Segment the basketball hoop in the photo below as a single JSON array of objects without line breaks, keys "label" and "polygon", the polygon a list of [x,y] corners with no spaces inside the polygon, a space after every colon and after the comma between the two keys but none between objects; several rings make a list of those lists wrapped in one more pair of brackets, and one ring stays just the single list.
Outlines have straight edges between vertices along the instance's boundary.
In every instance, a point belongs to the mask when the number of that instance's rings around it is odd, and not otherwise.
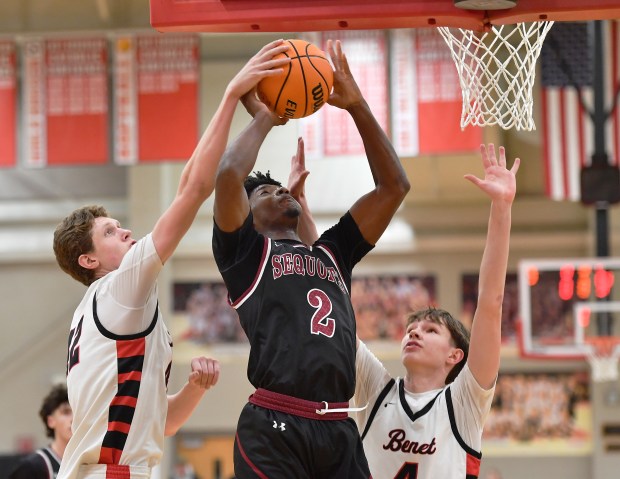
[{"label": "basketball hoop", "polygon": [[619,376],[618,367],[618,362],[620,355],[620,338],[615,336],[599,336],[586,338],[591,347],[586,356],[591,368],[592,380],[598,383],[602,382],[617,381]]},{"label": "basketball hoop", "polygon": [[504,129],[514,128],[529,131],[535,129],[533,117],[533,89],[536,71],[536,64],[545,38],[554,21],[542,21],[539,22],[494,26],[488,31],[481,34],[473,31],[459,28],[443,27],[438,28],[445,41],[450,48],[459,75],[463,101],[461,124],[463,130],[467,125],[482,126],[498,125]]}]

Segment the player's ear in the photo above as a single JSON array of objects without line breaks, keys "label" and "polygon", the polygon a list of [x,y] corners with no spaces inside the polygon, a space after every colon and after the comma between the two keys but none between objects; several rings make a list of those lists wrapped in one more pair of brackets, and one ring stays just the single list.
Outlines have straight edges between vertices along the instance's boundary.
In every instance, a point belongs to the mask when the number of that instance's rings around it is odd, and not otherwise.
[{"label": "player's ear", "polygon": [[459,363],[464,357],[464,353],[462,349],[458,348],[454,348],[453,347],[448,358],[448,360],[450,363],[455,365]]},{"label": "player's ear", "polygon": [[88,254],[83,254],[79,256],[78,260],[78,264],[84,268],[87,269],[95,269],[98,267],[99,263],[98,259],[92,255]]},{"label": "player's ear", "polygon": [[46,423],[49,428],[51,429],[55,429],[56,427],[56,421],[54,416],[52,415],[48,415],[46,419]]}]

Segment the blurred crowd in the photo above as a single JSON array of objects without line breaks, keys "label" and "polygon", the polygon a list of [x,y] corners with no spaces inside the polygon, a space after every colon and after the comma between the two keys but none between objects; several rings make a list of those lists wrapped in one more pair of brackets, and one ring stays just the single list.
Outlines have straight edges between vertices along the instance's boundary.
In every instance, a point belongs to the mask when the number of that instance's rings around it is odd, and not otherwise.
[{"label": "blurred crowd", "polygon": [[485,424],[484,439],[511,439],[519,441],[532,441],[536,439],[545,439],[572,438],[585,435],[587,431],[579,428],[577,422],[577,407],[589,402],[589,381],[586,373],[538,373],[534,374],[501,374],[498,379],[491,411]]}]

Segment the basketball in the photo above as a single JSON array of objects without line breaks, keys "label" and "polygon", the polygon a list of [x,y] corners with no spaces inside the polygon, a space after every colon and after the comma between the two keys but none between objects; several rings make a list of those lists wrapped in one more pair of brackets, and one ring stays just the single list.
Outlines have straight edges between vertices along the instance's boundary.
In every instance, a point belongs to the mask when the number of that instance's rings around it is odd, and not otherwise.
[{"label": "basketball", "polygon": [[316,112],[324,105],[328,98],[333,84],[333,69],[324,52],[315,45],[306,41],[298,39],[285,40],[290,46],[289,50],[281,54],[291,58],[291,62],[283,67],[282,75],[267,77],[260,81],[257,87],[259,97],[270,109],[282,118],[296,119],[306,117]]}]

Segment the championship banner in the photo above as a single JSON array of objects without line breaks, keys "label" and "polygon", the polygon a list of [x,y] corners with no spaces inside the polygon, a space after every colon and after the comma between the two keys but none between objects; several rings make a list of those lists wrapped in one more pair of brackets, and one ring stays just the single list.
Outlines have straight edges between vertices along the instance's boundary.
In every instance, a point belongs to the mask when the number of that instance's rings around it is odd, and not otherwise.
[{"label": "championship banner", "polygon": [[133,164],[139,162],[152,162],[172,160],[187,160],[194,150],[198,141],[199,110],[198,99],[199,63],[199,37],[194,34],[167,34],[165,35],[128,35],[116,38],[115,45],[114,103],[115,107],[114,130],[116,148],[114,154],[115,162],[119,164]]},{"label": "championship banner", "polygon": [[24,120],[24,157],[26,166],[39,167],[50,165],[86,165],[105,164],[109,158],[108,145],[109,135],[108,128],[107,39],[94,37],[30,39],[24,41],[23,54]]},{"label": "championship banner", "polygon": [[391,112],[393,129],[392,142],[395,149],[400,157],[410,157],[419,155],[418,112],[418,89],[412,87],[417,83],[416,56],[416,46],[415,37],[410,30],[396,30],[392,33],[391,42],[391,65],[393,73],[391,77]]},{"label": "championship banner", "polygon": [[0,40],[0,167],[13,167],[16,163],[16,137],[17,133],[16,122],[16,102],[17,94],[16,90],[17,86],[16,77],[16,50],[14,41],[8,41]]},{"label": "championship banner", "polygon": [[[324,157],[324,139],[323,141],[324,115],[326,110],[331,107],[325,104],[318,111],[308,116],[296,120],[298,137],[302,137],[304,141],[305,160],[311,160],[320,159]],[[324,49],[325,45],[322,44],[322,37],[321,32],[305,32],[298,37],[323,49],[329,59],[329,53]]]},{"label": "championship banner", "polygon": [[[389,135],[388,64],[388,54],[386,37],[383,31],[368,30],[352,31],[322,32],[320,38],[306,34],[302,38],[315,43],[329,56],[327,49],[327,39],[341,40],[343,49],[354,77],[379,124]],[[365,150],[358,130],[348,112],[325,104],[316,114],[299,120],[299,135],[305,138],[306,158],[311,159],[330,156],[363,155]]]},{"label": "championship banner", "polygon": [[[371,31],[353,31],[331,32],[329,36],[324,35],[324,40],[331,38],[335,40],[340,39],[352,73],[370,108],[378,122],[388,134],[388,73],[387,68],[388,62],[386,37],[384,31]],[[356,155],[364,154],[363,142],[353,120],[346,111],[332,107],[328,107],[325,112],[324,137],[325,156]]]},{"label": "championship banner", "polygon": [[451,56],[450,50],[436,29],[417,29],[415,30],[398,30],[393,33],[391,40],[392,58],[391,57],[393,143],[399,156],[413,156],[477,151],[482,140],[482,129],[478,127],[469,127],[464,130],[460,129],[460,119],[462,107],[462,94],[459,77]]}]

